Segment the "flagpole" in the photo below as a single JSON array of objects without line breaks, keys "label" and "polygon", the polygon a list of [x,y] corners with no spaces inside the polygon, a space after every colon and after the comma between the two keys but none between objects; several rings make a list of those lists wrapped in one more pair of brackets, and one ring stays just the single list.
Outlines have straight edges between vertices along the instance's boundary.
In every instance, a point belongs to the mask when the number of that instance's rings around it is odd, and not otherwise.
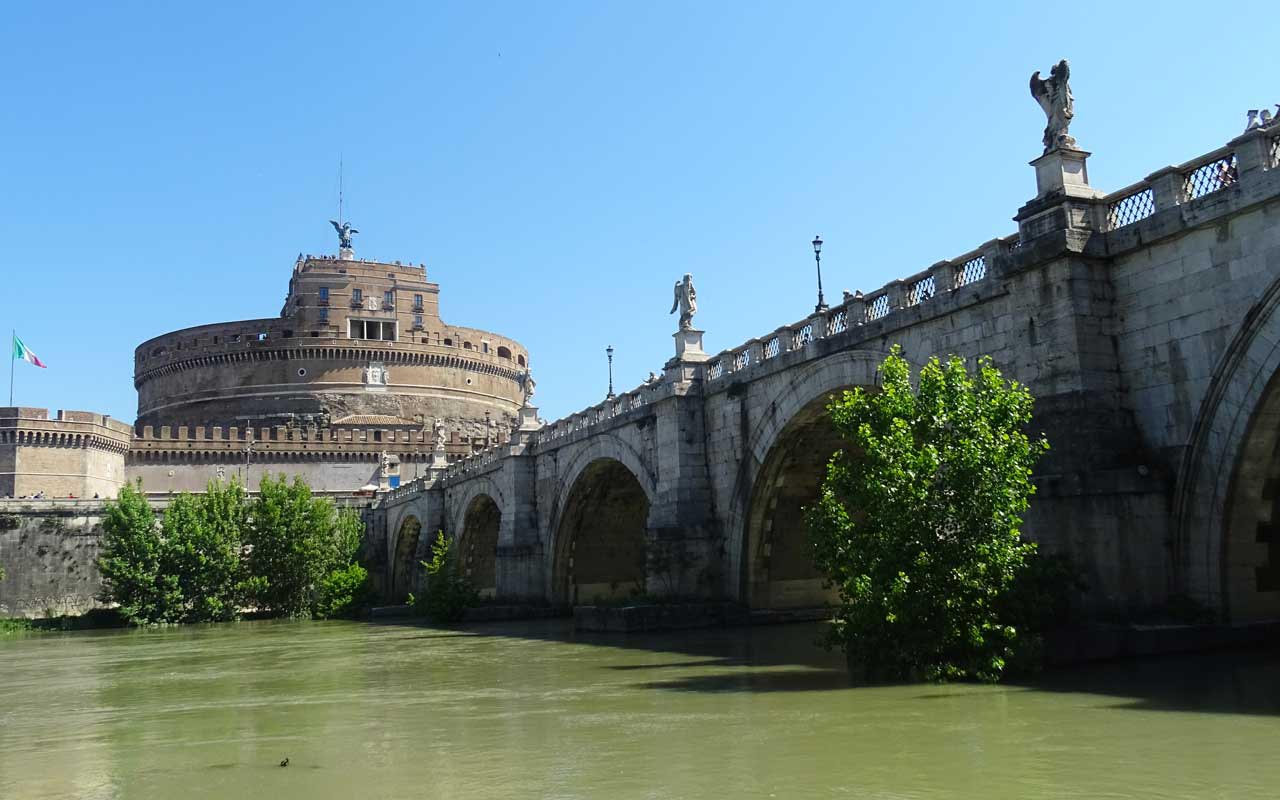
[{"label": "flagpole", "polygon": [[14,371],[14,348],[16,344],[16,329],[11,329],[11,347],[10,349],[11,359],[10,391],[9,396],[9,405],[13,407]]}]

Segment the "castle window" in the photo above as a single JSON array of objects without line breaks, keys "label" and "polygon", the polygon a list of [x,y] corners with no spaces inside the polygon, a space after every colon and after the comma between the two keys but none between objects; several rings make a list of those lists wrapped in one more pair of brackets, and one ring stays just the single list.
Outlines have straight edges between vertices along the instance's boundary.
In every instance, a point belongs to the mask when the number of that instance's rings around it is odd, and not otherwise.
[{"label": "castle window", "polygon": [[472,349],[472,344],[468,341],[467,341],[463,343],[463,348],[468,350]]},{"label": "castle window", "polygon": [[384,295],[383,304],[384,308],[394,308],[394,290],[385,290]]},{"label": "castle window", "polygon": [[349,339],[360,339],[390,341],[396,341],[396,322],[386,321],[349,319]]},{"label": "castle window", "polygon": [[326,324],[329,322],[329,308],[319,308],[319,322]]},{"label": "castle window", "polygon": [[524,355],[517,355],[517,363],[521,366],[525,366],[526,362]]},{"label": "castle window", "polygon": [[415,314],[413,318],[413,328],[419,330],[423,328],[423,314]]},{"label": "castle window", "polygon": [[374,442],[382,442],[382,430],[375,430],[373,432]]},{"label": "castle window", "polygon": [[329,301],[329,289],[326,285],[318,288],[319,303],[323,305],[327,305]]},{"label": "castle window", "polygon": [[446,346],[453,346],[453,342],[451,338],[444,338],[442,343]]},{"label": "castle window", "polygon": [[497,354],[499,358],[510,360],[512,356],[511,351],[504,346],[499,346],[497,349]]},{"label": "castle window", "polygon": [[414,311],[418,311],[420,312],[423,308],[423,296],[420,294],[414,294],[414,303],[413,305]]},{"label": "castle window", "polygon": [[360,306],[363,302],[363,293],[361,288],[353,288],[352,291],[351,302],[353,306]]},{"label": "castle window", "polygon": [[482,342],[481,346],[482,352],[486,353],[490,353],[490,347],[488,342]]}]

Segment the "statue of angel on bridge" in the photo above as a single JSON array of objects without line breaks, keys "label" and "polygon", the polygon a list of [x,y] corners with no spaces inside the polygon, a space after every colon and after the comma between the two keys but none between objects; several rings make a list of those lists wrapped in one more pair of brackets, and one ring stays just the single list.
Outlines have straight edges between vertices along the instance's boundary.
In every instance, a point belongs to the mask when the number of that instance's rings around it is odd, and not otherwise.
[{"label": "statue of angel on bridge", "polygon": [[696,291],[693,285],[691,274],[686,273],[681,281],[675,283],[674,290],[673,305],[669,313],[675,313],[679,309],[679,330],[692,330],[692,320],[697,311],[696,296]]},{"label": "statue of angel on bridge", "polygon": [[1075,148],[1076,140],[1068,134],[1068,129],[1074,115],[1073,100],[1069,84],[1070,71],[1068,60],[1062,59],[1052,68],[1049,79],[1041,79],[1039,71],[1034,72],[1030,80],[1030,92],[1046,114],[1047,122],[1043,137],[1044,148],[1046,153],[1058,147]]}]

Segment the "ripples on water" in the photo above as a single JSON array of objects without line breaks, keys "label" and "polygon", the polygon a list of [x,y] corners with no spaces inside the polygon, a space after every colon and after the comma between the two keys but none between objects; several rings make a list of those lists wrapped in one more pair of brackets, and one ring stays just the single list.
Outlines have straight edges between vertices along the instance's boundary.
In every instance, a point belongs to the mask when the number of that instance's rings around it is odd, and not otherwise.
[{"label": "ripples on water", "polygon": [[0,798],[272,798],[754,798],[1272,797],[1280,783],[1280,653],[1269,651],[1202,655],[1077,668],[1053,674],[1030,686],[923,685],[850,688],[839,659],[814,647],[820,627],[800,625],[628,637],[573,635],[564,621],[484,625],[466,631],[351,623],[246,623],[148,631],[110,631],[0,639]]}]

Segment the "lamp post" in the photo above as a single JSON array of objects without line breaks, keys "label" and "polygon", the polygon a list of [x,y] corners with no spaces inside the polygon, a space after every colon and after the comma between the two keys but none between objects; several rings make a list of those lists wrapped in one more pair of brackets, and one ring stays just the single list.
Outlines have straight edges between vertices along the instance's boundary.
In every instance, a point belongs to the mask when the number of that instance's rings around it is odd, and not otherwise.
[{"label": "lamp post", "polygon": [[608,386],[607,399],[614,399],[615,395],[613,387],[612,374],[612,365],[614,349],[610,344],[606,349],[608,364],[608,373],[609,379]]},{"label": "lamp post", "polygon": [[817,283],[818,291],[815,312],[824,312],[828,307],[824,300],[822,287],[820,254],[823,243],[820,236],[816,236],[812,242],[817,270]]}]

